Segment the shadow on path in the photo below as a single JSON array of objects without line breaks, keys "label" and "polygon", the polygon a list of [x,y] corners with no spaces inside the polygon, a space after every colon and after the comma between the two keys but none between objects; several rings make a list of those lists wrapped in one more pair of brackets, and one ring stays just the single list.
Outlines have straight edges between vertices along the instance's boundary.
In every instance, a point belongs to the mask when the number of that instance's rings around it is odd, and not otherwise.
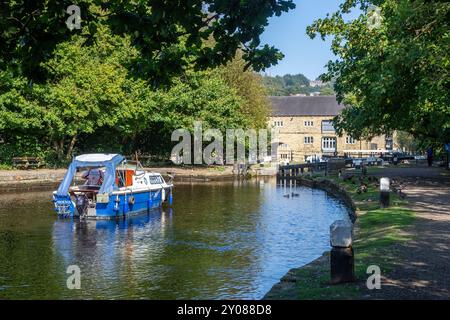
[{"label": "shadow on path", "polygon": [[421,167],[409,168],[387,168],[381,172],[374,174],[378,176],[385,176],[395,179],[396,183],[401,185],[402,191],[406,194],[409,205],[417,214],[417,219],[414,225],[407,230],[408,234],[412,235],[413,240],[398,245],[394,248],[399,251],[399,258],[393,271],[382,276],[382,285],[381,290],[369,290],[364,286],[364,293],[366,298],[395,299],[450,299],[450,175],[442,169]]}]

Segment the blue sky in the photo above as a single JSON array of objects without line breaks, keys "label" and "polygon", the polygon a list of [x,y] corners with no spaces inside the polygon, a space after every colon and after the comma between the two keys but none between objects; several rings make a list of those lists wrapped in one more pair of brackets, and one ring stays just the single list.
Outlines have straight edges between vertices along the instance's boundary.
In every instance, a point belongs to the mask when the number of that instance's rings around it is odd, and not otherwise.
[{"label": "blue sky", "polygon": [[285,58],[281,61],[276,66],[266,69],[265,73],[273,76],[278,75],[302,73],[310,79],[315,79],[326,70],[325,66],[328,61],[335,58],[330,49],[331,42],[329,38],[323,42],[319,36],[312,40],[306,35],[306,27],[312,23],[316,18],[324,18],[327,13],[336,12],[343,0],[295,0],[296,8],[278,17],[274,17],[269,20],[269,24],[261,37],[261,44],[266,44],[273,45],[284,53]]}]

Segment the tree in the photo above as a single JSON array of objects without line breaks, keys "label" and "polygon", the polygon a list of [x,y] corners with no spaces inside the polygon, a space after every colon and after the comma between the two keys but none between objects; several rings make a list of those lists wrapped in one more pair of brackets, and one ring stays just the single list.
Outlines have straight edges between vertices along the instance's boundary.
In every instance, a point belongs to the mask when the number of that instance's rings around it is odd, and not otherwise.
[{"label": "tree", "polygon": [[[306,31],[313,39],[317,34],[322,37],[333,36],[332,50],[338,58],[328,63],[328,72],[322,76],[323,80],[335,79],[334,87],[338,100],[349,106],[334,120],[336,129],[340,134],[344,130],[354,138],[368,137],[395,130],[404,130],[417,138],[431,140],[440,143],[450,141],[450,126],[449,73],[450,62],[449,55],[449,32],[448,19],[450,3],[431,0],[346,0],[340,7],[339,11],[315,21]],[[365,12],[354,20],[346,21],[343,16],[356,6]],[[371,4],[379,6],[381,15],[374,15],[375,10],[370,9]]]},{"label": "tree", "polygon": [[[107,27],[101,26],[95,35],[96,46],[82,46],[84,39],[79,35],[73,35],[70,40],[57,45],[51,57],[42,63],[42,68],[47,72],[47,80],[43,83],[36,83],[19,76],[14,77],[12,72],[1,72],[5,81],[0,94],[0,132],[8,134],[8,146],[17,147],[19,141],[30,141],[28,146],[16,151],[21,153],[25,150],[39,151],[33,145],[37,144],[41,147],[39,152],[46,151],[45,157],[52,154],[48,152],[52,147],[58,161],[71,158],[74,149],[78,140],[88,136],[92,138],[97,133],[103,131],[116,133],[120,137],[128,137],[145,125],[140,119],[144,113],[150,113],[155,106],[152,102],[153,92],[144,80],[129,78],[126,66],[129,61],[139,54],[131,45],[129,39],[112,35]],[[111,141],[115,138],[105,137]]]},{"label": "tree", "polygon": [[335,95],[335,93],[332,87],[330,86],[325,86],[320,88],[320,95],[323,96],[330,96]]},{"label": "tree", "polygon": [[[414,152],[418,151],[419,147],[418,143],[417,142],[412,135],[407,133],[407,132],[402,131],[398,131],[396,134],[396,139],[398,146],[400,150],[410,152]],[[422,146],[422,150],[423,148],[425,146]]]},{"label": "tree", "polygon": [[[134,73],[156,85],[163,83],[171,76],[181,74],[192,61],[199,70],[224,64],[232,59],[238,49],[242,48],[247,69],[250,65],[258,71],[270,66],[283,57],[277,49],[266,44],[261,47],[260,36],[268,22],[268,18],[274,15],[278,16],[295,7],[291,0],[258,0],[250,1],[216,0],[171,1],[159,0],[148,1],[60,0],[16,0],[0,2],[0,69],[10,66],[17,72],[22,73],[36,82],[45,81],[48,72],[40,64],[50,57],[58,44],[67,41],[73,33],[83,34],[85,39],[84,46],[95,46],[95,35],[98,28],[107,26],[115,34],[122,36],[129,36],[132,44],[142,55],[128,66]],[[80,7],[82,30],[69,30],[65,23],[69,15],[64,11],[74,3]],[[214,47],[204,46],[204,41],[212,36],[215,40]]]},{"label": "tree", "polygon": [[225,66],[217,69],[220,75],[225,81],[229,87],[234,89],[239,97],[243,100],[240,108],[241,108],[240,112],[246,118],[251,120],[253,128],[267,128],[267,119],[269,115],[270,105],[267,96],[267,92],[262,82],[262,77],[252,70],[245,70],[245,62],[240,51],[235,58]]},{"label": "tree", "polygon": [[[290,1],[264,1],[234,4],[230,1],[206,1],[210,8],[220,8],[213,12],[221,12],[230,6],[239,11],[214,16],[207,9],[199,13],[199,25],[207,23],[201,30],[185,30],[183,25],[195,17],[190,16],[200,1],[190,2],[194,6],[182,14],[176,10],[182,10],[187,4],[166,1],[140,2],[122,1],[123,7],[102,1],[87,0],[77,2],[83,14],[82,29],[70,32],[64,24],[67,15],[60,9],[70,5],[64,1],[4,2],[0,4],[0,38],[3,42],[0,48],[0,137],[7,142],[0,146],[0,159],[8,161],[13,156],[29,155],[45,157],[50,163],[65,161],[75,153],[96,151],[132,153],[136,150],[154,154],[165,155],[171,150],[170,135],[174,129],[192,127],[193,120],[204,120],[204,128],[247,128],[251,125],[264,126],[267,113],[265,93],[250,64],[266,61],[273,51],[265,56],[258,46],[251,48],[270,15],[290,6]],[[233,59],[226,67],[218,68],[213,66]],[[154,20],[155,28],[146,28],[150,18]],[[174,14],[164,19],[157,14],[167,15],[170,8]],[[211,56],[212,62],[202,61],[206,54]],[[242,53],[242,57],[234,59],[236,50]],[[246,17],[244,12],[253,12],[256,16]],[[234,48],[234,43],[244,39],[248,39]],[[142,18],[141,25],[136,23],[137,16]],[[201,43],[191,42],[197,36]],[[234,33],[222,31],[236,28]],[[255,55],[251,60],[247,55]]]},{"label": "tree", "polygon": [[302,74],[296,74],[294,75],[288,74],[285,75],[272,77],[268,76],[263,76],[263,81],[266,87],[269,94],[276,96],[281,96],[297,94],[306,94],[317,90],[309,85],[310,82],[308,78]]},{"label": "tree", "polygon": [[73,153],[88,152],[121,152],[132,155],[136,151],[166,156],[171,150],[170,136],[173,130],[181,128],[192,129],[194,121],[202,119],[204,128],[218,128],[225,134],[226,128],[247,128],[252,125],[264,126],[267,113],[267,101],[257,75],[250,71],[243,71],[244,61],[237,59],[225,68],[214,68],[203,71],[196,71],[191,67],[181,76],[174,78],[172,86],[155,90],[143,79],[130,77],[126,65],[141,53],[131,45],[129,38],[111,34],[107,26],[101,26],[94,35],[97,46],[82,46],[84,39],[79,35],[72,35],[71,40],[57,45],[51,57],[41,64],[47,75],[47,82],[34,84],[24,77],[14,76],[12,72],[0,71],[0,133],[7,143],[0,146],[1,157],[4,162],[14,156],[27,154],[45,156],[50,163],[68,161]]},{"label": "tree", "polygon": [[43,67],[49,76],[46,84],[34,84],[33,101],[39,104],[43,112],[42,122],[46,129],[47,135],[53,145],[59,159],[65,154],[66,158],[70,159],[74,146],[80,134],[90,134],[100,129],[108,129],[119,125],[123,135],[135,130],[132,124],[144,111],[149,109],[152,105],[149,101],[151,91],[145,81],[137,79],[129,79],[125,64],[138,54],[132,49],[129,42],[124,38],[110,35],[107,29],[103,30],[99,29],[95,36],[98,45],[94,48],[81,46],[83,39],[79,36],[74,36],[72,41],[59,44],[54,51],[53,58],[43,63]]}]

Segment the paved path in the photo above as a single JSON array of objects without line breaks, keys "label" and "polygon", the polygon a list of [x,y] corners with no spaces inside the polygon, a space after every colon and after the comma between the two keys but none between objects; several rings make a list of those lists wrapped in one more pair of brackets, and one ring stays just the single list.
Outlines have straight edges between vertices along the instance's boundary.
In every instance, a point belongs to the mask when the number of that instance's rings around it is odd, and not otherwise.
[{"label": "paved path", "polygon": [[417,222],[407,231],[415,238],[399,246],[400,258],[395,270],[382,277],[382,290],[366,290],[366,298],[395,299],[450,299],[450,173],[438,168],[418,167],[416,168],[387,168],[382,172],[375,174],[393,178],[402,185],[402,190],[406,195],[411,208],[417,212]]}]

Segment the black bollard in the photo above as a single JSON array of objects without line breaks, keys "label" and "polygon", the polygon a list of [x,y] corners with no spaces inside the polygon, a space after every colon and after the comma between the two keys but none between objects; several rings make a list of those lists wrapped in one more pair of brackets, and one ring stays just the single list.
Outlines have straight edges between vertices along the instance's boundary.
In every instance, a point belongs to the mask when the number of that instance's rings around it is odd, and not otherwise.
[{"label": "black bollard", "polygon": [[354,254],[352,246],[347,248],[341,247],[333,247],[331,251],[330,259],[331,275],[331,283],[335,284],[355,281],[354,264]]},{"label": "black bollard", "polygon": [[330,258],[330,280],[331,284],[336,284],[355,281],[354,262],[354,254],[352,246],[353,226],[351,222],[344,220],[336,220],[330,227],[330,240],[332,247]]}]

